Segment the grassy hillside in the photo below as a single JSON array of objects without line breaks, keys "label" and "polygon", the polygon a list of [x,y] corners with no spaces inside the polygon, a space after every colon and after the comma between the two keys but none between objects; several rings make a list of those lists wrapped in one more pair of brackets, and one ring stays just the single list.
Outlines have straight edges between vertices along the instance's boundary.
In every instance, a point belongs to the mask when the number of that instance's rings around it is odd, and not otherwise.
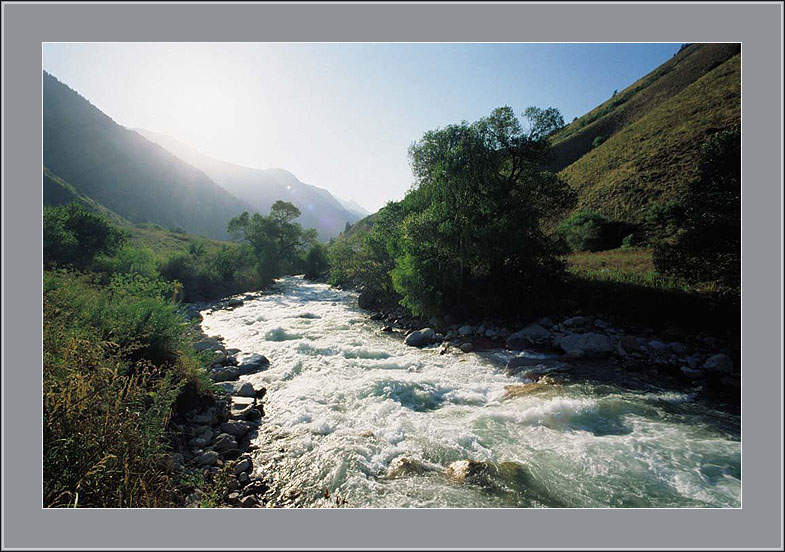
[{"label": "grassy hillside", "polygon": [[[709,136],[740,121],[741,61],[738,53],[722,61],[733,45],[693,45],[686,48],[677,56],[618,95],[619,99],[629,98],[615,109],[607,110],[614,102],[607,102],[567,127],[554,138],[555,156],[564,162],[597,136],[605,136],[604,141],[561,170],[560,174],[578,193],[578,208],[595,210],[613,220],[642,223],[650,205],[678,198],[686,184],[696,176],[698,152],[701,145]],[[692,82],[688,82],[701,68],[710,69]]]},{"label": "grassy hillside", "polygon": [[[180,227],[191,233],[225,239],[228,220],[250,207],[215,183],[203,173],[138,134],[119,125],[78,94],[49,74],[43,73],[43,164],[82,196],[87,197],[134,223],[152,222],[168,228]],[[61,188],[61,200],[67,199],[68,193]]]}]

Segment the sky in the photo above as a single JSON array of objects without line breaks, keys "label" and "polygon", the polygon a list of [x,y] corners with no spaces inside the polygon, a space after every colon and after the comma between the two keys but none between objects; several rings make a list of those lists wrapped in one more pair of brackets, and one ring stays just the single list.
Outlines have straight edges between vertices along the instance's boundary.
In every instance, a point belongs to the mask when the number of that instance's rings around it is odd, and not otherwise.
[{"label": "sky", "polygon": [[390,201],[402,198],[413,182],[407,155],[408,147],[427,131],[465,120],[474,121],[505,104],[521,116],[526,106],[557,107],[568,124],[673,56],[682,44],[628,44],[314,43],[50,43],[43,46],[43,68],[73,89],[121,125],[169,135],[212,157],[252,168],[285,168],[306,183],[325,188],[338,198],[354,200],[371,212]]}]

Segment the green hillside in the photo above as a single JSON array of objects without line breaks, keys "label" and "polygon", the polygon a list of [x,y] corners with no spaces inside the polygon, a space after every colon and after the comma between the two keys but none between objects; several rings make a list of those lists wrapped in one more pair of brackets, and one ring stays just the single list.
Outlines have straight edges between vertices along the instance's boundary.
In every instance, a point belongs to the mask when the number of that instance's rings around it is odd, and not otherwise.
[{"label": "green hillside", "polygon": [[234,216],[246,210],[251,210],[249,206],[219,186],[203,173],[138,134],[119,125],[77,93],[47,73],[43,75],[43,164],[73,189],[64,188],[54,180],[47,184],[49,192],[58,201],[65,201],[75,192],[94,201],[134,223],[154,223],[169,228],[180,227],[191,233],[220,239],[226,237],[226,223]]},{"label": "green hillside", "polygon": [[[555,168],[561,169],[560,174],[578,193],[577,209],[590,209],[601,213],[610,219],[636,223],[644,222],[649,205],[674,199],[683,191],[686,183],[696,176],[699,147],[710,135],[740,122],[741,63],[738,44],[699,44],[688,46],[673,58],[608,101],[570,124],[553,137]],[[591,146],[599,136],[599,145]]]}]

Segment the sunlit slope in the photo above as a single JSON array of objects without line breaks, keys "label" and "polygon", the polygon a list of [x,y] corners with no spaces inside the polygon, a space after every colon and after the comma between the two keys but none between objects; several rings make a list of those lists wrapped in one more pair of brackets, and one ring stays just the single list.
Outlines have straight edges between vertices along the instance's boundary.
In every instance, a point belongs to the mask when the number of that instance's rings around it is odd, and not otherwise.
[{"label": "sunlit slope", "polygon": [[718,65],[674,95],[659,101],[656,106],[648,110],[638,109],[636,118],[618,129],[603,142],[563,169],[560,174],[578,193],[578,209],[582,208],[595,210],[612,219],[636,223],[643,222],[648,207],[654,203],[677,198],[695,174],[699,149],[707,137],[720,130],[740,122],[741,66],[739,53]]}]

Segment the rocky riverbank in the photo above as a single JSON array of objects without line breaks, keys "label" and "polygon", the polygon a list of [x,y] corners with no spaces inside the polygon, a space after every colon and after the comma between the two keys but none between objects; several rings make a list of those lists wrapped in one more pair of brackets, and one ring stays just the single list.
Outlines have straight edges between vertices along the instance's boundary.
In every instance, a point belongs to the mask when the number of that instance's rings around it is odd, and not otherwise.
[{"label": "rocky riverbank", "polygon": [[[564,382],[587,378],[607,378],[609,370],[615,372],[618,379],[645,381],[655,385],[694,391],[696,395],[726,403],[732,411],[739,407],[741,378],[737,352],[731,344],[706,334],[690,335],[675,327],[669,327],[659,333],[650,328],[634,326],[597,314],[580,314],[544,317],[516,328],[505,327],[496,321],[488,320],[461,323],[435,318],[425,320],[413,317],[400,307],[376,310],[364,302],[361,293],[359,305],[371,311],[371,318],[386,324],[381,331],[392,333],[401,332],[407,345],[415,347],[437,346],[440,353],[481,351],[501,348],[516,353],[505,368],[508,375],[533,383]],[[523,351],[546,354],[550,358],[541,359],[524,356]]]},{"label": "rocky riverbank", "polygon": [[[258,507],[267,506],[264,495],[268,488],[269,474],[260,473],[254,466],[251,452],[255,449],[251,443],[264,415],[263,399],[266,393],[266,388],[256,388],[249,383],[239,381],[239,377],[266,369],[269,365],[267,358],[258,353],[226,348],[220,336],[208,336],[201,332],[195,336],[194,350],[212,356],[207,375],[212,383],[213,391],[206,393],[187,388],[178,399],[176,412],[171,424],[174,433],[172,461],[174,470],[178,473],[186,507],[214,506],[229,507]],[[183,305],[183,314],[190,321],[201,322],[201,310],[234,309],[256,295],[249,294],[242,297],[233,297],[214,303],[196,303]]]}]

